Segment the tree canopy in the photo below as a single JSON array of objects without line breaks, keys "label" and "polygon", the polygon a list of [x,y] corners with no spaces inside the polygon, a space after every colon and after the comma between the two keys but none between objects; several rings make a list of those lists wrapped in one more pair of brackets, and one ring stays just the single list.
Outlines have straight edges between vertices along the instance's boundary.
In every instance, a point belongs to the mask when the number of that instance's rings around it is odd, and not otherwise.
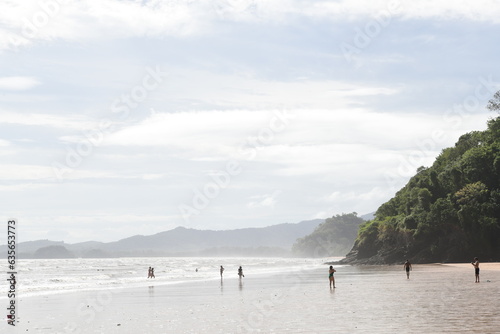
[{"label": "tree canopy", "polygon": [[[430,168],[421,168],[394,197],[379,207],[373,220],[367,222],[360,226],[354,247],[347,257],[347,262],[374,263],[395,263],[407,258],[415,262],[443,262],[468,261],[472,257],[477,256],[484,260],[500,260],[500,116],[489,120],[487,130],[470,132],[461,136],[455,146],[443,150]],[[489,109],[500,110],[500,92],[489,103]]]}]

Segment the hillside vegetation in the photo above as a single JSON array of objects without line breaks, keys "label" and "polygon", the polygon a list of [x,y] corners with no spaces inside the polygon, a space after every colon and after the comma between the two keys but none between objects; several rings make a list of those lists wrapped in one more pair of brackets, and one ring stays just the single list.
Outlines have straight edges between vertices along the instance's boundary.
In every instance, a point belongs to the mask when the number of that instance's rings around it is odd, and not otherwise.
[{"label": "hillside vegetation", "polygon": [[[470,261],[472,257],[477,256],[483,261],[500,260],[500,116],[488,121],[488,129],[482,132],[476,131],[462,135],[454,147],[444,149],[430,168],[420,167],[417,172],[401,190],[391,199],[379,207],[373,220],[367,222],[360,226],[355,244],[345,261],[351,263],[394,263],[403,261],[407,258],[416,263]],[[489,108],[496,108],[492,101]]]},{"label": "hillside vegetation", "polygon": [[308,257],[343,256],[351,249],[356,238],[359,225],[365,221],[361,218],[357,217],[357,213],[354,212],[349,214],[337,215],[327,219],[321,224],[310,234],[297,240],[293,246],[292,251],[295,256]]}]

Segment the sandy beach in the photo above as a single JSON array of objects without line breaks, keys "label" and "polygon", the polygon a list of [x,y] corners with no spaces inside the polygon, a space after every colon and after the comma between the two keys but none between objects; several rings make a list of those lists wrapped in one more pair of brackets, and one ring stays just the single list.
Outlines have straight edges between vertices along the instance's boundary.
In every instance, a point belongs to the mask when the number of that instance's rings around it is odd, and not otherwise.
[{"label": "sandy beach", "polygon": [[246,277],[241,281],[229,274],[223,279],[156,286],[153,280],[148,287],[128,289],[124,288],[19,298],[18,321],[15,329],[4,324],[1,333],[230,333],[489,333],[498,333],[500,326],[500,304],[498,297],[500,290],[500,264],[481,263],[481,284],[474,283],[474,273],[471,264],[415,265],[408,281],[402,266],[351,266],[337,267],[335,290],[328,287],[328,265],[311,270],[285,273],[281,275],[253,276],[251,272],[245,272]]},{"label": "sandy beach", "polygon": [[[487,262],[483,263],[480,263],[480,266],[481,270],[486,271],[500,271],[500,263],[496,262]],[[471,263],[450,263],[448,264],[444,264],[442,265],[446,266],[461,268],[465,268],[470,269],[471,267]]]}]

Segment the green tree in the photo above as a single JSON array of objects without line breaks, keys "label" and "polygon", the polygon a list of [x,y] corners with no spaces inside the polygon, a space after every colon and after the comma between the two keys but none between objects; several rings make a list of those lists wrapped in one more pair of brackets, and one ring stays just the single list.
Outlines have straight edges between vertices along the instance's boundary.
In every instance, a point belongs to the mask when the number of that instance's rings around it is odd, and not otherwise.
[{"label": "green tree", "polygon": [[495,110],[500,111],[500,91],[497,91],[489,102],[487,106],[488,109],[491,110]]},{"label": "green tree", "polygon": [[[347,256],[347,261],[367,263],[399,262],[403,256],[409,258],[414,262],[464,261],[473,254],[488,260],[500,260],[500,116],[487,121],[488,126],[485,131],[475,131],[462,135],[453,147],[443,149],[430,168],[420,167],[417,172],[395,196],[378,208],[374,219],[360,226],[354,247]],[[489,107],[500,111],[500,91],[490,102]]]}]

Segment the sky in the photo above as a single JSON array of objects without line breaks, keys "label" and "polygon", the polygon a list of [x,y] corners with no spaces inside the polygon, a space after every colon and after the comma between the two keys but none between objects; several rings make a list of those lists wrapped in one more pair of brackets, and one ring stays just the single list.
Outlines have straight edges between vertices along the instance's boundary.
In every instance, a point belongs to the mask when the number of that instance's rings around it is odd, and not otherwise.
[{"label": "sky", "polygon": [[500,87],[499,47],[500,4],[493,0],[462,1],[294,0],[173,0],[163,1],[73,0],[7,1],[0,2],[0,196],[1,220],[18,219],[17,242],[44,239],[73,243],[91,240],[109,242],[139,234],[150,235],[182,226],[187,228],[221,230],[268,226],[355,212],[361,215],[373,212],[404,186],[420,166],[430,167],[443,148],[452,146],[463,133],[484,130],[488,119],[498,114],[485,108],[488,101]]}]

